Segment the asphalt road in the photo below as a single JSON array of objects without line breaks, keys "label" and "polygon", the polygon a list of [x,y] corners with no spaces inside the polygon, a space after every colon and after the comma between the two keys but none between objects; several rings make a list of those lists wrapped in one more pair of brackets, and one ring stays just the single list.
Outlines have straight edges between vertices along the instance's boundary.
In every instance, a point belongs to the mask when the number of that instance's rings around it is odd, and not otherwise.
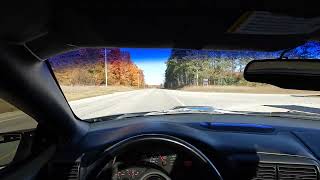
[{"label": "asphalt road", "polygon": [[[261,112],[280,111],[289,111],[289,110],[313,113],[320,113],[320,96],[316,95],[300,95],[272,94],[216,93],[194,92],[158,89],[145,89],[126,92],[120,92],[112,94],[88,98],[70,102],[71,107],[77,116],[84,119],[114,114],[151,111],[158,111],[167,110],[177,106],[212,106],[219,109],[235,111],[257,111]],[[0,113],[0,133],[36,127],[36,123],[30,117],[18,112]],[[10,161],[13,157],[15,148],[17,144],[11,142],[10,149],[8,144],[0,144],[0,163]]]},{"label": "asphalt road", "polygon": [[[12,112],[4,113],[0,114],[0,133],[4,133],[9,132],[25,129],[35,128],[37,124],[32,118],[25,114],[21,112]],[[2,166],[10,163],[14,157],[19,144],[19,141],[11,141],[13,142],[4,143],[0,143],[0,170]],[[2,138],[0,135],[0,142]]]},{"label": "asphalt road", "polygon": [[108,95],[101,96],[74,101],[70,103],[71,106],[77,116],[83,119],[122,113],[168,110],[176,106],[212,106],[221,109],[235,111],[257,111],[261,112],[280,111],[287,111],[289,110],[316,113],[320,113],[320,96],[310,95],[265,94],[224,93],[193,92],[159,89],[143,89],[145,90],[140,90],[125,92],[120,92]]},{"label": "asphalt road", "polygon": [[0,114],[0,133],[16,131],[26,129],[31,129],[35,127],[36,127],[37,123],[30,117],[24,113],[16,111],[17,112],[12,112],[4,113]]},{"label": "asphalt road", "polygon": [[[256,94],[234,93],[219,93],[193,92],[159,89],[142,89],[144,90],[139,90],[124,92],[119,92],[111,94],[78,100],[70,102],[70,105],[77,116],[84,119],[123,113],[154,111],[161,111],[170,109],[176,106],[212,106],[221,109],[234,111],[253,111],[257,112],[284,111],[290,110],[303,112],[320,113],[320,95],[318,96],[310,94],[306,95],[270,94]],[[36,124],[30,117],[18,112],[0,114],[0,133],[23,129],[35,127]]]}]

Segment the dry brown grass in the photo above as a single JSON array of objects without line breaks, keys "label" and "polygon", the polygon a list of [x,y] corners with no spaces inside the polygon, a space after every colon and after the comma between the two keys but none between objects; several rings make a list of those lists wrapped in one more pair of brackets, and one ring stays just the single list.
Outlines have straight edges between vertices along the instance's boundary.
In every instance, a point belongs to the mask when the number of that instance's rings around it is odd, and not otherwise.
[{"label": "dry brown grass", "polygon": [[[72,100],[76,100],[84,98],[92,97],[102,95],[110,94],[116,92],[130,91],[133,90],[138,89],[133,87],[115,86],[110,86],[106,87],[102,86],[63,86],[61,87],[68,101]],[[0,115],[1,113],[17,111],[18,109],[6,102],[0,98]]]},{"label": "dry brown grass", "polygon": [[0,98],[0,114],[3,113],[8,112],[12,112],[17,110],[17,108],[16,108],[10,104],[6,102]]},{"label": "dry brown grass", "polygon": [[265,85],[267,86],[258,86],[254,87],[246,86],[189,86],[181,88],[180,90],[188,91],[203,92],[217,92],[236,93],[247,93],[266,94],[320,94],[320,92],[316,91],[295,90],[292,90],[284,89],[269,85]]},{"label": "dry brown grass", "polygon": [[130,91],[133,90],[138,89],[133,87],[117,86],[107,86],[109,87],[101,86],[61,86],[62,89],[68,101],[81,99],[91,97],[102,95],[110,94],[116,92]]}]

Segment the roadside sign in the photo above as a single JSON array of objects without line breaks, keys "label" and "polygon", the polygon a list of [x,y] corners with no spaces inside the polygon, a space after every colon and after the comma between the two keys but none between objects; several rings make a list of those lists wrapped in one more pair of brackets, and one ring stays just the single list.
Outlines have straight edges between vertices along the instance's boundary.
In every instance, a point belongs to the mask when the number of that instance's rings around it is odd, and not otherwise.
[{"label": "roadside sign", "polygon": [[207,79],[203,79],[203,86],[208,86],[209,84],[209,80]]}]

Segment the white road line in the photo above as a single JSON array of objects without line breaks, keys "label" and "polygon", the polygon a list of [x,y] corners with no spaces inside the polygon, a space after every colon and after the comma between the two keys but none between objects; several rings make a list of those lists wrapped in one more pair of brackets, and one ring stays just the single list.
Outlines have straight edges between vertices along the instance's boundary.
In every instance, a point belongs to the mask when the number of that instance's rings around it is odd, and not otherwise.
[{"label": "white road line", "polygon": [[4,159],[8,157],[13,153],[11,152],[8,153],[2,156],[0,156],[0,160]]},{"label": "white road line", "polygon": [[172,92],[166,92],[170,97],[178,102],[181,106],[185,106],[185,105],[180,99],[179,100],[177,96],[174,96],[170,94]]},{"label": "white road line", "polygon": [[172,97],[177,101],[177,102],[181,104],[181,106],[185,106],[185,104],[179,99],[175,96]]},{"label": "white road line", "polygon": [[5,119],[0,121],[0,123],[8,121],[15,119],[19,118],[18,117],[14,117],[14,118]]}]

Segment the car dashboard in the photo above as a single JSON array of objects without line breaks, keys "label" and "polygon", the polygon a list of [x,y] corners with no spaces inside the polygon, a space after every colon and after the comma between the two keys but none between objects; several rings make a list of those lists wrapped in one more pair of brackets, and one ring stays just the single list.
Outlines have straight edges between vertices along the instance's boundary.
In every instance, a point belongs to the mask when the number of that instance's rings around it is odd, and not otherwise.
[{"label": "car dashboard", "polygon": [[[206,179],[210,173],[207,167],[211,162],[216,172],[216,179],[232,180],[236,179],[257,180],[263,179],[272,180],[290,180],[300,179],[315,180],[319,179],[319,168],[320,144],[317,139],[320,135],[320,130],[317,129],[319,123],[315,121],[275,117],[231,115],[183,114],[178,115],[168,115],[145,117],[132,117],[119,120],[114,120],[92,123],[90,131],[79,144],[68,147],[69,151],[61,150],[50,163],[50,176],[55,178],[72,177],[76,179],[116,179],[120,180],[129,179]],[[193,156],[190,152],[176,146],[171,142],[180,143],[194,152],[198,153],[199,157]],[[120,143],[131,142],[133,138],[140,141],[127,146]],[[118,153],[111,153],[114,147],[124,146]],[[204,157],[204,164],[199,160]],[[159,141],[159,139],[167,141]]]}]

